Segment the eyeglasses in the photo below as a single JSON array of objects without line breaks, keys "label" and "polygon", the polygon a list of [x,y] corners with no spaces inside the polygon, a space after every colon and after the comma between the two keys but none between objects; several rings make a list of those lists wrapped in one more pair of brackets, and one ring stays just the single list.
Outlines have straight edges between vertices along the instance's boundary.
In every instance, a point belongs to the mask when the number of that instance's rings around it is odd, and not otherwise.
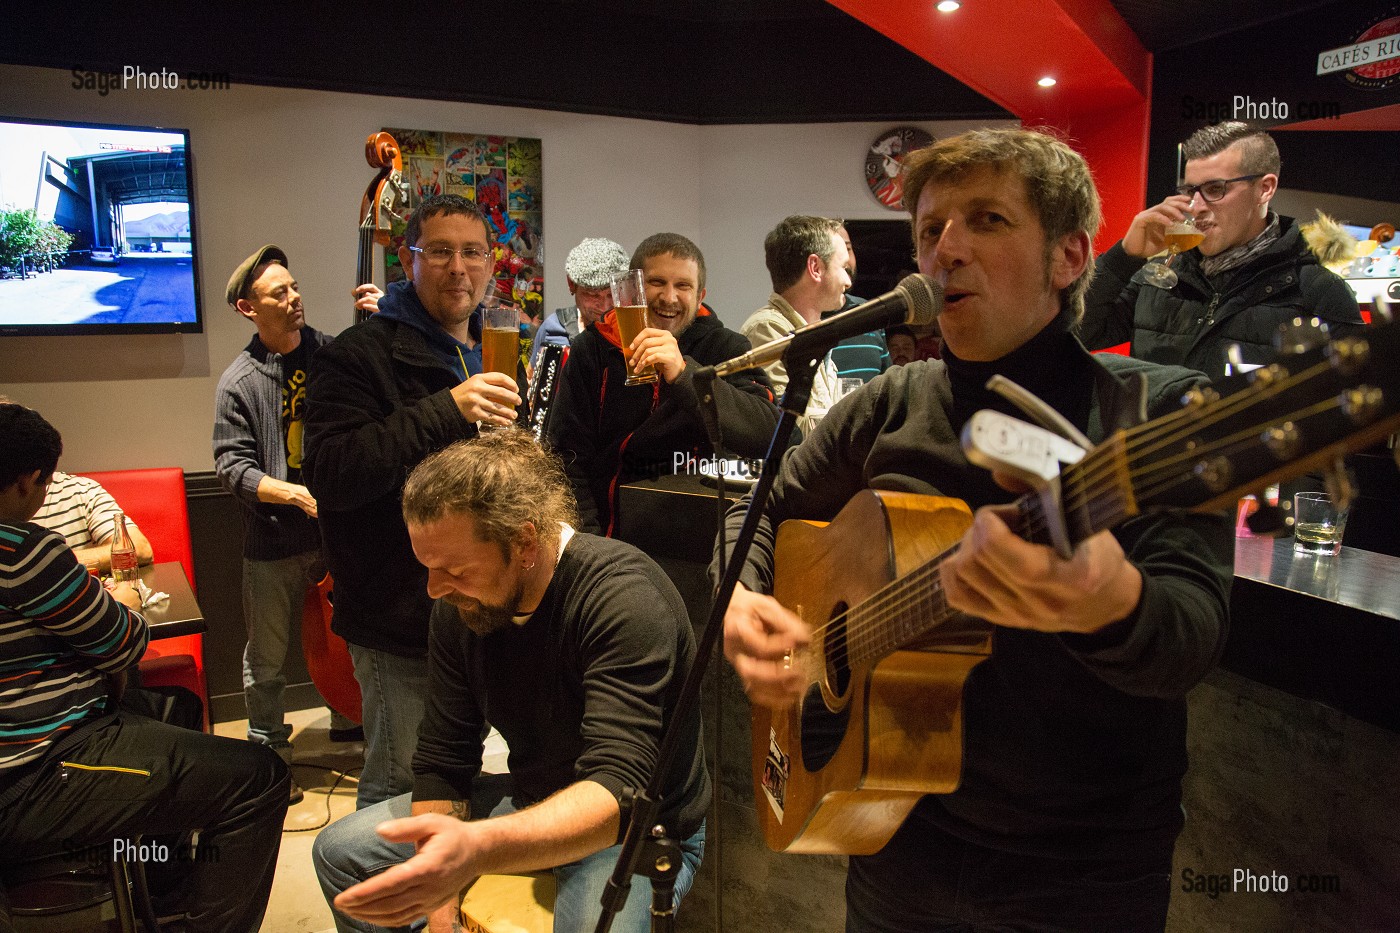
[{"label": "eyeglasses", "polygon": [[1221,200],[1227,193],[1231,184],[1242,181],[1249,181],[1264,177],[1264,173],[1256,173],[1237,177],[1229,179],[1208,181],[1199,185],[1179,185],[1175,190],[1180,195],[1193,197],[1198,193],[1206,202],[1215,202]]},{"label": "eyeglasses", "polygon": [[490,257],[490,252],[473,247],[458,249],[442,246],[434,246],[423,248],[410,245],[409,250],[420,254],[429,265],[435,267],[445,267],[451,263],[454,256],[460,254],[467,268],[477,268],[484,267]]}]

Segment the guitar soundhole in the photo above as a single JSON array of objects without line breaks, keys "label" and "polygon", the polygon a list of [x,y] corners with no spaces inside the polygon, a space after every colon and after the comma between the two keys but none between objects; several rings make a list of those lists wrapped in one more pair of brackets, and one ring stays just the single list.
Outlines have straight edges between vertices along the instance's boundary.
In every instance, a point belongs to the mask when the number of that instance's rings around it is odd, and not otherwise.
[{"label": "guitar soundhole", "polygon": [[[848,702],[839,702],[839,708],[834,710],[829,707],[822,689],[822,684],[812,684],[802,704],[801,744],[803,765],[808,771],[815,772],[825,767],[835,755],[845,735],[850,713]],[[842,604],[835,607],[821,642],[819,655],[823,660],[825,678],[831,694],[839,700],[845,696],[850,680],[845,619],[846,606]]]}]

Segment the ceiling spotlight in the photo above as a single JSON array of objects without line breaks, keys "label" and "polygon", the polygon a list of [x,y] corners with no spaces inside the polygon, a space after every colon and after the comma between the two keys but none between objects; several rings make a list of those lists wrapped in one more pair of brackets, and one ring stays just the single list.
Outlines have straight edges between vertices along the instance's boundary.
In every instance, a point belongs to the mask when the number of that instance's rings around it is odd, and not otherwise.
[{"label": "ceiling spotlight", "polygon": [[1055,78],[1047,76],[1039,79],[1037,83],[1040,87],[1047,88],[1055,86],[1057,82]]},{"label": "ceiling spotlight", "polygon": [[936,7],[939,12],[946,13],[950,13],[959,9],[961,5],[957,0],[941,0]]}]

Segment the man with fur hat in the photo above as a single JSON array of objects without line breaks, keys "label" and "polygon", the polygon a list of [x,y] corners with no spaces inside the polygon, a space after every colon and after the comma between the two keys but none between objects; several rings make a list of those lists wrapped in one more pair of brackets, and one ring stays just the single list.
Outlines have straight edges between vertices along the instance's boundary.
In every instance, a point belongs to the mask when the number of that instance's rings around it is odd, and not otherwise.
[{"label": "man with fur hat", "polygon": [[595,323],[613,307],[610,284],[613,278],[628,269],[628,256],[618,243],[604,238],[586,238],[571,250],[566,259],[565,268],[568,289],[575,302],[573,306],[561,308],[545,319],[536,335],[531,369],[537,368],[545,345],[565,346],[585,328]]},{"label": "man with fur hat", "polygon": [[[705,294],[705,264],[698,246],[682,235],[664,232],[646,238],[634,252],[629,267],[643,271],[649,323],[624,350],[612,312],[572,340],[570,360],[562,372],[557,414],[551,421],[547,437],[564,462],[577,499],[582,530],[614,536],[617,530],[617,496],[623,483],[678,471],[678,466],[714,455],[703,422],[693,377],[697,367],[719,364],[751,349],[744,336],[726,329],[702,302]],[[763,456],[778,419],[770,384],[761,369],[751,369],[714,381],[724,443],[729,452],[745,457]],[[653,365],[660,378],[656,383],[625,386],[629,357],[635,370]]]}]

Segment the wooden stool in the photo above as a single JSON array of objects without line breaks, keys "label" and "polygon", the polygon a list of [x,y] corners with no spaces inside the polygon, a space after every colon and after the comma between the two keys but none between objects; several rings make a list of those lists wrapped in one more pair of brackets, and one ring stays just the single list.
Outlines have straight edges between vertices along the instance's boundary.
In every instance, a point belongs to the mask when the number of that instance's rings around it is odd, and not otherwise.
[{"label": "wooden stool", "polygon": [[459,910],[462,927],[470,933],[552,933],[555,886],[552,872],[480,876],[463,894]]}]

